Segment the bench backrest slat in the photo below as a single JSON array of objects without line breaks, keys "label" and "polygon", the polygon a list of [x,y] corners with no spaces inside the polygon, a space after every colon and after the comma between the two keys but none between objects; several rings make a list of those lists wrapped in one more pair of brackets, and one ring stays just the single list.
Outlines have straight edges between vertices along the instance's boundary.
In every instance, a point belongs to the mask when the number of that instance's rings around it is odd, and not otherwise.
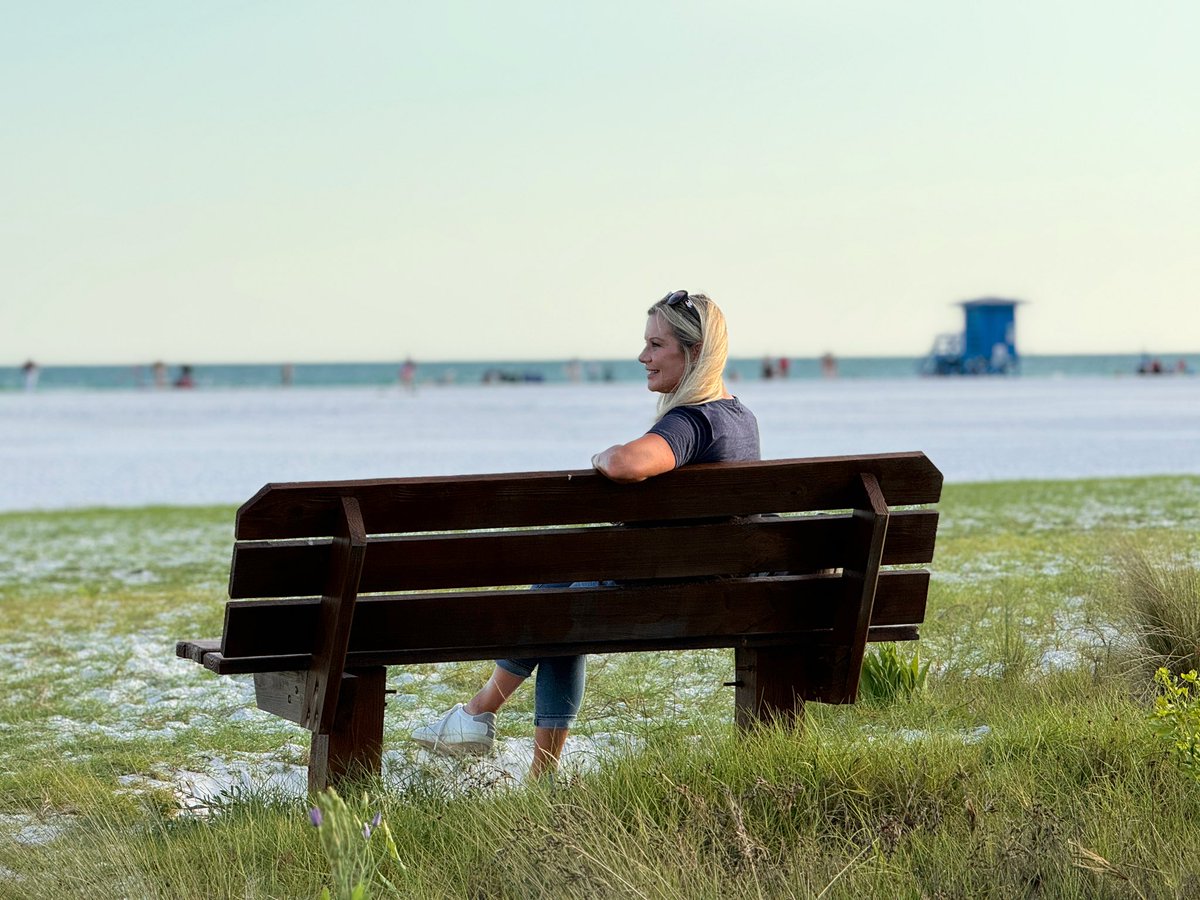
[{"label": "bench backrest slat", "polygon": [[[359,598],[348,647],[350,653],[393,654],[397,661],[415,650],[430,658],[480,658],[495,648],[516,656],[523,647],[556,645],[560,652],[584,652],[619,640],[648,649],[678,645],[675,640],[725,634],[744,636],[809,632],[832,628],[842,579],[835,575],[810,575],[638,586],[421,594]],[[284,656],[311,652],[316,631],[318,600],[231,601],[227,606],[222,653],[227,657]],[[921,569],[881,573],[871,623],[873,627],[909,625],[923,621],[929,574]],[[439,656],[439,652],[471,647],[475,656]]]},{"label": "bench backrest slat", "polygon": [[[757,521],[662,527],[602,527],[372,538],[368,544],[359,591],[365,593],[580,581],[688,577],[765,572],[803,572],[842,566],[850,556],[849,539],[854,526],[850,515],[764,519]],[[314,595],[323,590],[330,554],[329,541],[239,542],[235,549],[229,592],[233,599]],[[893,513],[883,560],[884,565],[923,564],[932,560],[938,516],[935,510],[910,510]]]},{"label": "bench backrest slat", "polygon": [[857,476],[864,471],[875,476],[890,507],[938,502],[943,476],[922,453],[915,452],[858,456],[693,465],[635,485],[617,485],[593,471],[554,472],[269,484],[239,509],[235,531],[238,540],[251,540],[330,536],[334,531],[341,496],[355,496],[360,504],[366,529],[370,534],[575,524],[591,522],[630,522],[734,516],[770,512],[798,512],[849,508],[857,499]]}]

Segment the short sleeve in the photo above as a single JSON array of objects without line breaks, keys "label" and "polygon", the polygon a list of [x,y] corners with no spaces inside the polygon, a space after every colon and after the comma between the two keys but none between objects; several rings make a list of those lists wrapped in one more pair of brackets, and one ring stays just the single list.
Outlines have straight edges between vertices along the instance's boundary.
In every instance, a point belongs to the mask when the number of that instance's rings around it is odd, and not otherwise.
[{"label": "short sleeve", "polygon": [[671,410],[650,429],[648,433],[659,435],[667,442],[675,458],[676,467],[689,464],[702,454],[711,442],[711,426],[703,415],[686,407],[677,407]]}]

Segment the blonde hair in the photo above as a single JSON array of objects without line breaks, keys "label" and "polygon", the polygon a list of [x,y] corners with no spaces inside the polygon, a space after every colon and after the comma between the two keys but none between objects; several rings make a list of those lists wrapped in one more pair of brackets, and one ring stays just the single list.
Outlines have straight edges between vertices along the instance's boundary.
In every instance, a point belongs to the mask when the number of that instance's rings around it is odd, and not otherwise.
[{"label": "blonde hair", "polygon": [[[723,376],[727,361],[727,332],[725,318],[718,305],[704,294],[689,294],[687,300],[670,306],[665,297],[648,309],[648,315],[659,315],[683,347],[685,360],[683,374],[674,391],[661,394],[658,401],[657,418],[661,419],[669,410],[679,406],[700,404],[723,398],[725,391]],[[699,322],[686,305],[689,300],[699,318]],[[692,352],[699,344],[699,353]]]}]

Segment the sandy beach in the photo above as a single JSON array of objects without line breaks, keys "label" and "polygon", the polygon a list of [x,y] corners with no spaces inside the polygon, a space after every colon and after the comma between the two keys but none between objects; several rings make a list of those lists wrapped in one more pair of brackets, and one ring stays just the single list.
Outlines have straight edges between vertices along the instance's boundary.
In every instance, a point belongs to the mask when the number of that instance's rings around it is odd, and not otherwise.
[{"label": "sandy beach", "polygon": [[[637,436],[652,420],[654,398],[635,383],[425,387],[411,393],[394,388],[156,391],[65,391],[0,394],[0,510],[172,504],[240,503],[266,482],[586,468],[594,451]],[[779,458],[916,450],[927,452],[951,482],[1200,473],[1200,378],[1111,378],[936,379],[739,382],[731,387],[759,416],[764,458]]]}]

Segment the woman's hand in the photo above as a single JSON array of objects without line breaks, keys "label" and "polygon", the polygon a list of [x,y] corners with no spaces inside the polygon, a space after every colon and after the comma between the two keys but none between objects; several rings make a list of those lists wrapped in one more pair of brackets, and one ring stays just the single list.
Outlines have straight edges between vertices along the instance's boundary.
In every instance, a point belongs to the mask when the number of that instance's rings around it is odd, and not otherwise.
[{"label": "woman's hand", "polygon": [[656,434],[647,434],[629,443],[615,445],[593,456],[592,464],[599,472],[615,482],[624,483],[635,483],[671,470],[677,466],[674,454],[666,440]]}]

